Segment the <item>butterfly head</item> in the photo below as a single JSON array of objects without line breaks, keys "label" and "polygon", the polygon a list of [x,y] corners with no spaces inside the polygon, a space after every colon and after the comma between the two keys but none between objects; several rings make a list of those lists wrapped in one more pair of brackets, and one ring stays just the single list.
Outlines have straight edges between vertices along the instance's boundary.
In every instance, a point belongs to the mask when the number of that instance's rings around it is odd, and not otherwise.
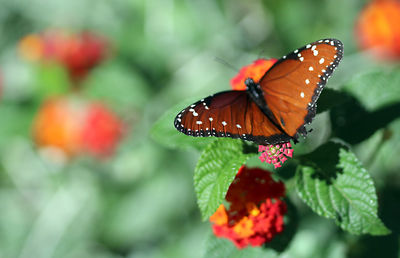
[{"label": "butterfly head", "polygon": [[256,84],[252,78],[247,78],[245,81],[246,89],[252,88],[252,87],[256,86]]}]

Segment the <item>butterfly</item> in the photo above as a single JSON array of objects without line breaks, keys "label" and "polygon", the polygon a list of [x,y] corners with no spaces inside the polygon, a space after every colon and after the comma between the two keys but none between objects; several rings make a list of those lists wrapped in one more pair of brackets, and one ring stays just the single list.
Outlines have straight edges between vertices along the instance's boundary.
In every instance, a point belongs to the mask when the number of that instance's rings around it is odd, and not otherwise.
[{"label": "butterfly", "polygon": [[223,137],[238,138],[263,145],[283,143],[292,140],[297,143],[300,135],[306,136],[307,132],[305,125],[310,124],[316,113],[316,102],[328,80],[342,59],[343,53],[343,45],[341,41],[336,39],[322,39],[304,46],[282,57],[267,71],[257,83],[250,77],[245,80],[246,90],[233,90],[220,92],[200,100],[184,109],[175,117],[174,124],[177,130],[187,135],[198,137]]}]

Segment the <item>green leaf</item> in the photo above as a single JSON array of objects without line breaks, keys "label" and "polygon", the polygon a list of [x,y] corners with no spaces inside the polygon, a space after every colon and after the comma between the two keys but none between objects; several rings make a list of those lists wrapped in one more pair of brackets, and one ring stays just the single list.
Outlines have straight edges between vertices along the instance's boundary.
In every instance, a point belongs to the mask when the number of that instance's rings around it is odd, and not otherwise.
[{"label": "green leaf", "polygon": [[177,105],[167,111],[153,126],[150,133],[152,138],[159,143],[171,148],[194,148],[200,150],[204,149],[208,144],[215,140],[215,137],[196,137],[188,136],[178,131],[174,126],[174,121],[175,117],[187,104],[192,102],[185,101],[185,102]]},{"label": "green leaf", "polygon": [[300,157],[301,162],[296,173],[296,182],[297,188],[300,198],[310,206],[313,211],[322,216],[333,219],[344,230],[348,231],[353,234],[363,234],[368,233],[372,235],[384,235],[390,232],[377,216],[377,198],[373,182],[369,175],[351,151],[346,150],[342,144],[329,142],[307,155]]},{"label": "green leaf", "polygon": [[325,88],[322,92],[318,100],[317,105],[318,105],[317,109],[317,113],[321,113],[326,111],[332,108],[333,107],[340,105],[349,98],[347,98],[347,94],[340,91],[328,88]]},{"label": "green leaf", "polygon": [[359,143],[365,140],[375,133],[375,131],[386,126],[391,122],[400,116],[400,102],[385,106],[373,111],[367,111],[358,99],[348,94],[345,94],[342,99],[339,105],[334,106],[331,110],[330,115],[332,126],[334,136],[342,139],[351,144]]},{"label": "green leaf", "polygon": [[204,257],[209,258],[252,258],[267,257],[269,258],[278,257],[276,253],[271,249],[261,247],[251,248],[253,247],[248,247],[244,249],[239,250],[230,240],[222,238],[216,238],[214,235],[210,235],[206,243],[206,248],[205,252]]},{"label": "green leaf", "polygon": [[242,141],[231,139],[218,139],[207,146],[205,150],[203,151],[195,169],[194,178],[194,184],[199,207],[201,211],[203,220],[205,220],[216,211],[219,206],[223,202],[228,189],[235,176],[239,169],[252,154],[243,154],[243,149],[244,145]]},{"label": "green leaf", "polygon": [[56,96],[66,94],[71,88],[71,83],[69,79],[66,71],[61,65],[52,63],[53,64],[47,64],[39,66],[38,73],[37,82],[37,88],[36,95],[41,99],[45,99],[52,96]]},{"label": "green leaf", "polygon": [[387,67],[380,67],[354,76],[352,80],[346,84],[344,89],[349,92],[356,96],[368,110],[374,110],[383,106],[394,103],[400,101],[400,69],[398,68],[391,69]]}]

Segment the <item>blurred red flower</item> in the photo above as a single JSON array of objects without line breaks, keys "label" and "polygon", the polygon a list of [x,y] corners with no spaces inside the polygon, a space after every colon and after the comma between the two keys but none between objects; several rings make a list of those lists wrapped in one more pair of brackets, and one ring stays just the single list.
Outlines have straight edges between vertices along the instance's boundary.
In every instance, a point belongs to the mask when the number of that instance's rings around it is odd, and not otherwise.
[{"label": "blurred red flower", "polygon": [[119,118],[102,104],[100,103],[91,103],[88,108],[84,124],[82,130],[82,143],[84,150],[97,156],[105,157],[110,155],[114,152],[116,145],[119,141],[123,133],[123,125]]},{"label": "blurred red flower", "polygon": [[244,248],[249,245],[254,246],[260,246],[267,242],[271,241],[274,236],[283,231],[284,225],[283,217],[287,210],[286,205],[281,199],[285,193],[285,188],[283,183],[274,181],[271,176],[271,172],[257,168],[249,168],[242,166],[229,188],[226,197],[226,201],[230,203],[228,208],[221,204],[217,211],[210,217],[214,234],[218,237],[222,237],[230,239],[238,248]]},{"label": "blurred red flower", "polygon": [[374,0],[369,3],[361,12],[356,22],[355,31],[356,38],[359,44],[362,49],[371,49],[377,57],[385,59],[400,59],[400,1],[396,0]]},{"label": "blurred red flower", "polygon": [[40,147],[55,147],[63,151],[67,156],[72,157],[77,155],[86,153],[102,158],[112,155],[118,143],[122,136],[123,124],[118,117],[101,103],[90,103],[77,97],[58,97],[47,100],[40,108],[34,120],[33,127],[33,137],[36,143]]},{"label": "blurred red flower", "polygon": [[246,89],[245,80],[248,78],[252,78],[257,84],[259,80],[260,80],[267,70],[271,68],[273,64],[278,60],[276,59],[256,59],[252,64],[242,67],[239,72],[236,76],[232,78],[230,82],[233,89],[236,90],[244,90]]},{"label": "blurred red flower", "polygon": [[63,64],[67,69],[72,81],[78,82],[86,77],[88,72],[107,57],[108,43],[103,37],[87,31],[75,34],[60,31],[50,30],[39,34],[33,34],[25,36],[20,42],[19,49],[22,56],[31,61],[52,60]]}]

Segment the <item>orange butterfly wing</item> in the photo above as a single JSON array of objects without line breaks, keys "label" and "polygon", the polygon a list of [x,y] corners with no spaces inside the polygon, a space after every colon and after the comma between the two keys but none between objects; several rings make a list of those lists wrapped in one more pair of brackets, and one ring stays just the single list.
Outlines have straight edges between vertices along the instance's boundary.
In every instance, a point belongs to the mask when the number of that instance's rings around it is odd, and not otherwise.
[{"label": "orange butterfly wing", "polygon": [[343,45],[339,40],[333,39],[324,39],[309,44],[281,58],[263,77],[259,82],[264,93],[264,97],[268,107],[274,116],[272,119],[290,136],[297,140],[299,134],[307,134],[304,125],[311,122],[316,113],[316,102],[329,77],[338,65],[343,55]]},{"label": "orange butterfly wing", "polygon": [[224,91],[208,97],[197,102],[185,108],[176,116],[174,124],[179,131],[187,135],[198,137],[207,137],[209,136],[239,138],[255,142],[259,144],[274,144],[280,142],[286,142],[290,140],[288,136],[277,128],[249,97],[246,91]]}]

